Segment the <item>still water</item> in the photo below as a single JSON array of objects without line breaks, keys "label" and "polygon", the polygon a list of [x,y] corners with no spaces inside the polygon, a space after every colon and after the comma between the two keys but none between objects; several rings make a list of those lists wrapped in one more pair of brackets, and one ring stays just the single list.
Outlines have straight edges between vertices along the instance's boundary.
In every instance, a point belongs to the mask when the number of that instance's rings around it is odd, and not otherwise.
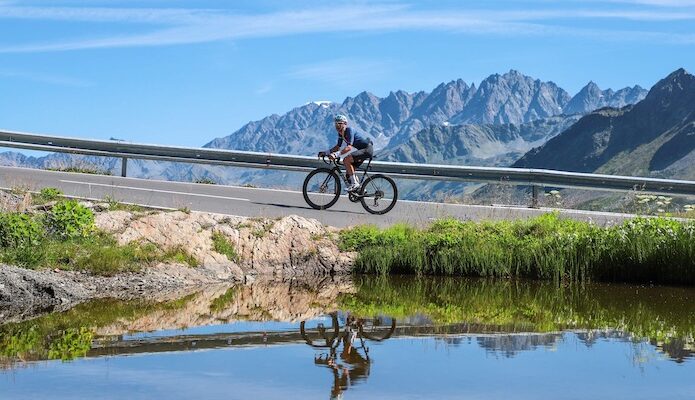
[{"label": "still water", "polygon": [[693,289],[612,285],[565,287],[539,283],[459,279],[357,278],[353,280],[313,282],[260,282],[232,287],[210,288],[175,300],[128,302],[102,301],[81,305],[67,312],[48,315],[33,320],[0,326],[0,399],[152,398],[271,399],[373,398],[612,399],[695,399],[695,293]]}]

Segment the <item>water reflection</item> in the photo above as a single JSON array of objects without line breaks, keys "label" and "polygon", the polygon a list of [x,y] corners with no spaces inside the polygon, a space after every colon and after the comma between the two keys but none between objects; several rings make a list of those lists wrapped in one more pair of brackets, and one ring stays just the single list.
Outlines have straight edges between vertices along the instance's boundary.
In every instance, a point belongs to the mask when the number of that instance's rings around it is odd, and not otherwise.
[{"label": "water reflection", "polygon": [[330,326],[321,321],[311,330],[305,320],[300,323],[300,330],[302,337],[308,345],[316,349],[326,350],[315,355],[314,364],[329,369],[333,377],[333,383],[330,394],[332,398],[338,398],[350,387],[356,385],[367,378],[369,374],[371,361],[369,354],[369,349],[364,340],[378,342],[386,340],[392,336],[396,327],[396,319],[380,316],[369,318],[362,318],[346,313],[333,312],[329,316]]},{"label": "water reflection", "polygon": [[618,285],[593,285],[562,287],[535,282],[475,280],[449,278],[435,279],[359,277],[351,281],[322,280],[310,282],[270,281],[232,287],[214,287],[174,300],[157,303],[145,301],[122,302],[106,300],[81,305],[67,312],[47,315],[33,320],[0,326],[0,368],[12,368],[31,361],[139,353],[155,353],[207,348],[270,346],[305,343],[318,350],[314,363],[338,375],[338,386],[342,391],[369,375],[371,363],[369,344],[392,337],[431,337],[451,347],[472,339],[482,348],[504,357],[514,357],[520,352],[556,347],[567,330],[575,332],[580,342],[590,347],[598,340],[605,339],[648,343],[673,361],[682,363],[692,358],[695,344],[695,291],[686,288],[642,287]]}]

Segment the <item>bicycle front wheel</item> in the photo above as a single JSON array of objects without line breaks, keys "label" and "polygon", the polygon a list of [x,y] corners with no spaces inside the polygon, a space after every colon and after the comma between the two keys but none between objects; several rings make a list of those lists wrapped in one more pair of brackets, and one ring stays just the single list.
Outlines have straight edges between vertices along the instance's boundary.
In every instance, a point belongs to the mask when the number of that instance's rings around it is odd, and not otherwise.
[{"label": "bicycle front wheel", "polygon": [[398,196],[397,188],[395,182],[389,177],[378,174],[369,177],[365,180],[360,189],[361,202],[363,207],[370,213],[379,215],[387,213],[395,206]]},{"label": "bicycle front wheel", "polygon": [[305,179],[303,186],[303,196],[308,205],[315,209],[321,210],[329,208],[336,203],[339,198],[341,191],[341,187],[340,180],[337,174],[332,170],[324,168],[320,168],[311,172]]}]

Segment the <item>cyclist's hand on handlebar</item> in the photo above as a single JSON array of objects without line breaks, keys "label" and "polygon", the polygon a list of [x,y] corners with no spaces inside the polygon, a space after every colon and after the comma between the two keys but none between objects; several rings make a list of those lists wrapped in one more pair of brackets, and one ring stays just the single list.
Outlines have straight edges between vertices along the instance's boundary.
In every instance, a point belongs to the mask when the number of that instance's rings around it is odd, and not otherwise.
[{"label": "cyclist's hand on handlebar", "polygon": [[326,157],[326,155],[327,155],[325,151],[320,151],[318,154],[318,156],[319,158]]}]

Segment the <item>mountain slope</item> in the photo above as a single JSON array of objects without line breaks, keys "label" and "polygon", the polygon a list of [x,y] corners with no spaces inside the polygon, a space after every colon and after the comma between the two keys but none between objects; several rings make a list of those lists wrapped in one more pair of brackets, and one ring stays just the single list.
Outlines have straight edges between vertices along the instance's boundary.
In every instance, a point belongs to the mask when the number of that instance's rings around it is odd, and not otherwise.
[{"label": "mountain slope", "polygon": [[496,166],[505,166],[511,164],[532,148],[541,144],[566,129],[579,119],[578,116],[559,116],[531,122],[520,125],[509,124],[499,125],[459,125],[455,126],[447,125],[431,126],[410,137],[408,141],[386,152],[380,159],[402,162],[465,165]]},{"label": "mountain slope", "polygon": [[695,76],[679,69],[657,83],[643,100],[635,105],[619,109],[601,109],[582,118],[568,130],[528,153],[512,166],[519,167],[544,168],[583,172],[593,172],[641,176],[661,176],[688,179],[695,179],[695,165],[688,161],[694,159],[695,145]]}]

